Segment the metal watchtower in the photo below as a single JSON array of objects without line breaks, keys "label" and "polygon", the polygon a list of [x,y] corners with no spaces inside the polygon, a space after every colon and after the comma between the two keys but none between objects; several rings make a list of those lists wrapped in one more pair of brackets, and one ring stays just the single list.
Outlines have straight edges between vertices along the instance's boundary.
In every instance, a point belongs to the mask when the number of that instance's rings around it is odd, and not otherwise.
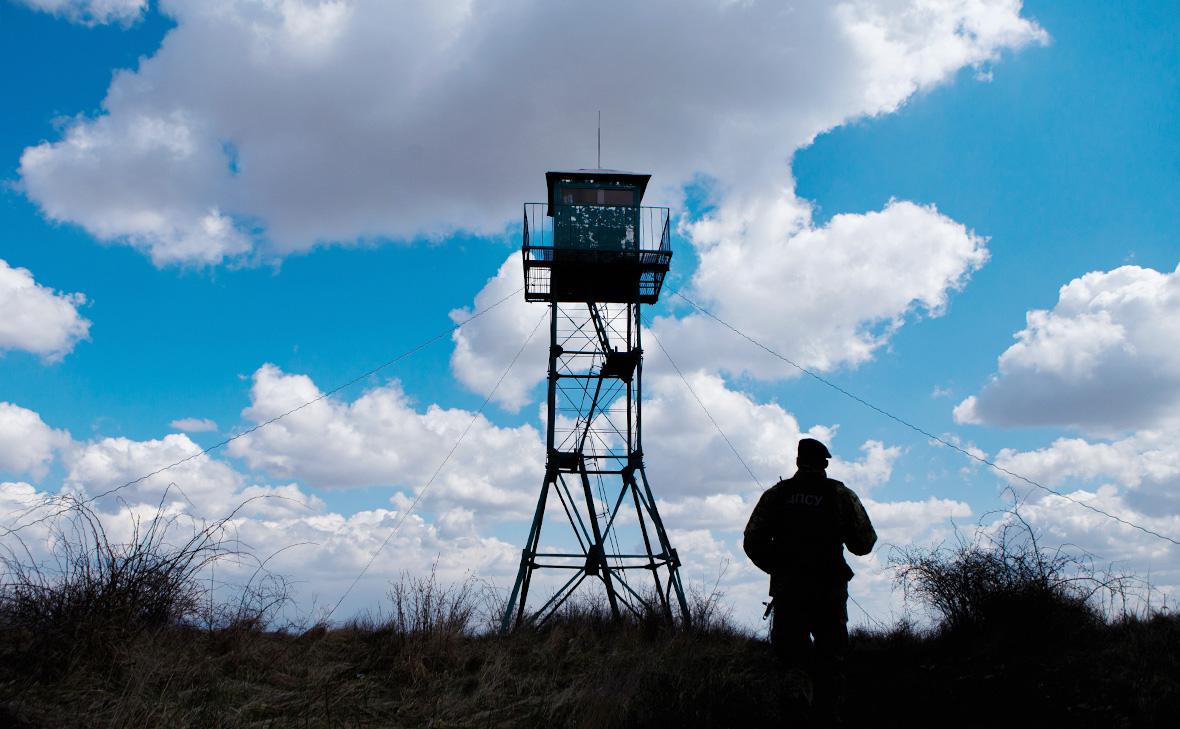
[{"label": "metal watchtower", "polygon": [[[641,384],[642,362],[640,305],[657,302],[671,256],[668,208],[640,206],[650,175],[602,169],[547,172],[548,202],[524,204],[523,257],[526,301],[547,302],[551,310],[547,411],[547,458],[539,499],[501,627],[506,631],[515,625],[544,623],[582,584],[601,585],[613,615],[657,612],[672,621],[674,610],[685,623],[689,618],[679,573],[680,560],[669,541],[644,469],[641,433]],[[538,607],[528,608],[528,597],[537,569],[562,576],[545,585],[547,599]]]}]

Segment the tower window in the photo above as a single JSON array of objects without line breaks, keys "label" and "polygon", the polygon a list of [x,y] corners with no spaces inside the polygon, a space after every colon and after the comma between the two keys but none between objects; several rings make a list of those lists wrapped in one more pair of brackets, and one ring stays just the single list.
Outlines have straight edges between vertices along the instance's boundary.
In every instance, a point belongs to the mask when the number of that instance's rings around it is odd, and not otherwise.
[{"label": "tower window", "polygon": [[635,192],[631,189],[574,188],[564,188],[561,193],[561,203],[568,205],[631,206],[635,206]]}]

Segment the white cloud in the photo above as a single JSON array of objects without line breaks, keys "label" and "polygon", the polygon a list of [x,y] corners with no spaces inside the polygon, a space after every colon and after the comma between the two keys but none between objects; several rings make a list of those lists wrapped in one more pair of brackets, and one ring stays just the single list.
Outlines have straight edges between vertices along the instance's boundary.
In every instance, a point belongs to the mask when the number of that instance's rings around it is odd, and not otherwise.
[{"label": "white cloud", "polygon": [[171,421],[170,426],[175,429],[186,432],[215,432],[218,428],[217,423],[210,419],[204,418],[193,418],[183,418]]},{"label": "white cloud", "polygon": [[208,264],[257,252],[270,258],[332,242],[442,235],[457,229],[498,234],[523,198],[539,196],[543,169],[587,165],[594,159],[594,110],[603,111],[605,163],[655,172],[654,198],[666,198],[700,173],[714,180],[727,205],[779,199],[790,185],[787,161],[795,150],[848,119],[892,111],[916,91],[943,83],[961,68],[994,61],[1002,51],[1045,40],[1045,32],[1021,16],[1017,0],[931,3],[924,0],[860,0],[838,4],[815,0],[784,9],[779,2],[678,2],[622,3],[589,11],[536,0],[503,2],[341,3],[169,0],[161,8],[178,22],[155,54],[114,78],[99,114],[73,120],[61,139],[26,148],[19,167],[23,187],[49,218],[79,224],[100,239],[134,244],[158,263]]},{"label": "white cloud", "polygon": [[972,517],[972,509],[966,502],[930,497],[924,501],[908,501],[886,502],[866,499],[864,504],[877,532],[882,545],[903,545],[941,537],[949,533],[948,519],[964,520]]},{"label": "white cloud", "polygon": [[[812,225],[809,209],[785,193],[780,199],[723,210],[688,227],[701,260],[693,277],[690,296],[724,320],[802,366],[820,370],[866,362],[911,315],[939,316],[946,309],[949,293],[964,286],[970,274],[987,260],[985,240],[930,207],[892,200],[881,212],[838,215],[821,228]],[[678,350],[689,349],[691,360],[707,367],[768,377],[797,377],[798,371],[743,342],[705,315],[691,314],[682,319],[658,319],[654,326],[663,339],[673,341]]]},{"label": "white cloud", "polygon": [[[797,441],[810,435],[830,444],[834,432],[830,427],[816,426],[804,431],[794,416],[775,403],[759,403],[746,394],[729,388],[721,377],[703,372],[685,372],[687,381],[741,457],[740,461],[676,374],[661,374],[655,367],[647,368],[645,363],[645,399],[643,407],[644,442],[649,475],[658,486],[657,495],[670,499],[721,493],[747,493],[773,484],[779,477],[794,474]],[[757,485],[746,471],[742,461],[753,471]]]},{"label": "white cloud", "polygon": [[7,402],[0,402],[0,473],[27,474],[39,478],[45,474],[57,451],[69,443],[68,433],[50,428],[36,412]]},{"label": "white cloud", "polygon": [[92,497],[116,488],[116,493],[103,499],[101,505],[107,509],[119,499],[135,504],[155,504],[167,494],[167,502],[173,505],[191,503],[199,516],[216,517],[232,508],[231,500],[245,484],[245,479],[230,466],[207,455],[202,455],[124,488],[126,483],[199,453],[202,448],[184,434],[170,434],[161,439],[137,441],[121,437],[109,437],[73,444],[64,457],[67,473],[65,480],[67,487]]},{"label": "white cloud", "polygon": [[23,350],[39,355],[49,362],[59,360],[73,350],[78,341],[88,338],[90,322],[78,313],[78,307],[86,304],[86,297],[79,293],[61,293],[37,283],[28,269],[11,267],[5,260],[0,259],[0,355],[6,350]]},{"label": "white cloud", "polygon": [[1018,341],[1000,356],[998,371],[979,393],[962,401],[953,411],[958,422],[1003,425],[1065,425],[1105,434],[1127,429],[1147,429],[1178,421],[1175,414],[1180,405],[1180,295],[1180,267],[1169,274],[1131,265],[1106,272],[1091,272],[1062,287],[1054,309],[1028,311],[1026,327],[1015,334]]},{"label": "white cloud", "polygon": [[[661,516],[666,523],[675,525],[679,529],[706,529],[728,531],[739,531],[743,529],[753,509],[755,502],[740,495],[723,493],[681,498],[657,491]],[[671,484],[657,484],[662,486]]]},{"label": "white cloud", "polygon": [[[854,459],[839,441],[836,426],[814,425],[804,431],[794,416],[775,402],[760,403],[748,394],[728,387],[721,377],[701,372],[685,373],[690,387],[708,410],[716,427],[677,376],[663,373],[653,367],[646,379],[643,415],[647,472],[659,497],[675,503],[676,512],[688,516],[685,524],[725,529],[745,527],[735,521],[737,512],[753,507],[751,499],[781,478],[794,474],[798,439],[811,436],[828,444],[834,455],[828,473],[864,495],[889,480],[900,449],[869,440],[859,447],[860,459]],[[747,473],[742,461],[753,471],[758,483]]]},{"label": "white cloud", "polygon": [[[40,511],[46,504],[48,495],[37,490],[34,485],[24,482],[8,482],[0,481],[0,550],[13,554],[23,554],[26,548],[36,558],[43,556],[48,540],[48,525],[37,521]],[[21,527],[19,543],[8,531],[14,527]]]},{"label": "white cloud", "polygon": [[860,493],[866,494],[876,487],[885,483],[891,478],[894,464],[903,451],[898,446],[887,446],[880,441],[868,440],[859,447],[864,456],[861,460],[853,461],[837,457],[832,459],[828,470],[829,476],[842,481]]},{"label": "white cloud", "polygon": [[[527,303],[520,292],[522,275],[521,253],[511,255],[477,295],[472,309],[464,308],[451,312],[452,321],[459,323],[509,297],[495,309],[457,330],[452,335],[455,346],[451,358],[451,368],[457,379],[468,388],[482,395],[489,394],[547,310],[545,305]],[[543,362],[547,361],[549,342],[548,329],[543,323],[518,360],[518,365],[508,372],[494,395],[495,401],[514,413],[530,402],[533,388],[544,376]]]},{"label": "white cloud", "polygon": [[[1169,273],[1126,265],[1113,271],[1088,273],[1063,286],[1053,309],[1029,311],[1025,328],[1016,334],[1017,341],[1000,356],[998,371],[977,395],[966,398],[953,410],[957,421],[993,425],[1059,425],[1081,429],[1087,437],[1058,437],[1049,445],[1031,450],[1003,449],[994,457],[998,465],[1094,507],[1174,539],[1180,535],[1180,420],[1174,414],[1180,402],[1180,301],[1180,269]],[[1091,552],[1100,564],[1114,563],[1145,576],[1149,570],[1156,586],[1176,595],[1180,589],[1180,552],[1166,541],[1016,479],[1008,481],[1023,501],[1019,513],[1044,535],[1044,543],[1068,543]]]},{"label": "white cloud", "polygon": [[[368,391],[349,404],[328,397],[230,444],[229,452],[273,476],[297,479],[317,488],[384,485],[415,493],[426,483],[472,420],[472,412],[431,405],[419,413],[395,381]],[[539,486],[544,464],[542,438],[530,424],[514,428],[497,427],[480,414],[431,489],[426,503],[441,511],[457,506],[477,510],[482,517],[526,514]],[[243,415],[252,422],[263,422],[321,395],[319,390],[307,376],[287,374],[272,365],[264,365],[254,375],[250,406]]]},{"label": "white cloud", "polygon": [[17,0],[31,8],[63,17],[71,21],[90,26],[114,23],[129,25],[139,20],[147,10],[149,0]]},{"label": "white cloud", "polygon": [[[1120,524],[1099,513],[1079,506],[1059,496],[1043,495],[1023,503],[1019,513],[1036,528],[1043,530],[1049,543],[1062,543],[1074,545],[1093,554],[1100,564],[1118,564],[1130,566],[1143,578],[1148,568],[1158,576],[1166,576],[1168,585],[1173,589],[1180,586],[1180,565],[1177,561],[1180,551],[1173,545],[1125,524]],[[1180,515],[1174,510],[1168,513],[1137,510],[1127,498],[1124,491],[1113,485],[1105,485],[1093,490],[1081,489],[1062,491],[1070,498],[1118,515],[1131,522],[1169,536],[1180,535]]]},{"label": "white cloud", "polygon": [[[1157,515],[1180,514],[1180,436],[1175,430],[1145,430],[1126,437],[1109,441],[1089,441],[1082,438],[1059,438],[1047,447],[1029,451],[1005,449],[996,454],[998,465],[1052,488],[1074,488],[1081,484],[1113,486],[1134,510]],[[1023,492],[1030,488],[1021,481],[1012,481],[1013,486]],[[1038,498],[1042,495],[1038,490],[1032,494]]]}]

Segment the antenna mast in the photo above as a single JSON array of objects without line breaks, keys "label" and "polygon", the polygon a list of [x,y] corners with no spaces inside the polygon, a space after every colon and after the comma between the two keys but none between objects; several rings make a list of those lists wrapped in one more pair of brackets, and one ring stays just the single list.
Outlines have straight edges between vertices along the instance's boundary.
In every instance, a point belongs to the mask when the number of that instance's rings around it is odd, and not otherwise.
[{"label": "antenna mast", "polygon": [[598,152],[597,157],[597,169],[602,169],[601,160],[601,112],[599,109],[598,114],[597,148]]}]

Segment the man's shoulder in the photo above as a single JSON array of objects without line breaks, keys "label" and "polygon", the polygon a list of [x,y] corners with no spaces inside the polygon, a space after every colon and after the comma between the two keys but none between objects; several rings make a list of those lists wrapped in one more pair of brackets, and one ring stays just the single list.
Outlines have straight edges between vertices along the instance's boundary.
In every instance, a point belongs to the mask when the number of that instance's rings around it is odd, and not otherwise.
[{"label": "man's shoulder", "polygon": [[800,488],[814,488],[819,484],[824,484],[840,495],[846,497],[856,497],[856,493],[841,481],[824,476],[817,478],[804,478],[797,475],[788,478],[782,479],[764,491],[761,498],[773,500],[782,494],[792,492]]},{"label": "man's shoulder", "polygon": [[860,499],[854,490],[846,486],[843,482],[831,478],[827,479],[837,496],[839,500],[856,504],[860,504]]},{"label": "man's shoulder", "polygon": [[776,498],[782,493],[790,488],[788,484],[789,479],[782,479],[764,491],[760,497],[760,501],[774,500]]}]

